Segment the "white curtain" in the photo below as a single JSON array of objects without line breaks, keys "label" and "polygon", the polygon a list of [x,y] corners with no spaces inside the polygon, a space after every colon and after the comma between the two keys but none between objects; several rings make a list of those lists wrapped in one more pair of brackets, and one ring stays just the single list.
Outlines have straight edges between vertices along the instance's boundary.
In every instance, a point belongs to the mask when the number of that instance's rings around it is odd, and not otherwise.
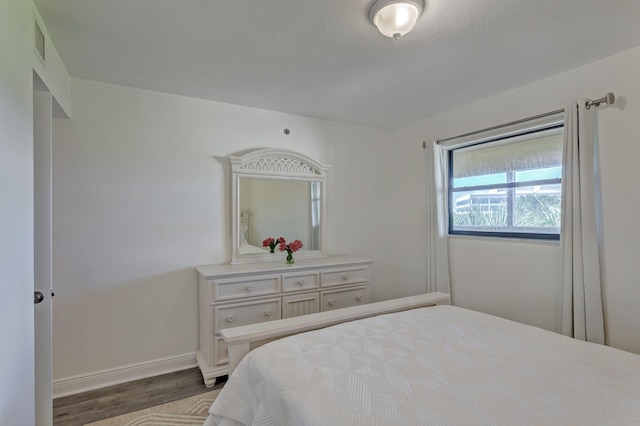
[{"label": "white curtain", "polygon": [[595,144],[595,108],[586,109],[584,100],[572,103],[565,111],[565,122],[563,156],[561,243],[563,259],[562,302],[562,334],[579,339],[604,344],[604,327],[602,306],[596,209],[596,196],[595,173],[596,167]]},{"label": "white curtain", "polygon": [[445,148],[439,145],[434,141],[429,141],[426,146],[427,160],[427,278],[427,292],[433,292],[438,291],[450,294],[449,262],[448,257],[446,199],[447,165]]}]

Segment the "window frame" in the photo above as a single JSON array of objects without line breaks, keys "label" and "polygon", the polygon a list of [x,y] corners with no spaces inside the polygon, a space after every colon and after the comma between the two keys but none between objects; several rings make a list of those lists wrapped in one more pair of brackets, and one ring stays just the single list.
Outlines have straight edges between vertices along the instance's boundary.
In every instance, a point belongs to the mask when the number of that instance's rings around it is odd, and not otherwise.
[{"label": "window frame", "polygon": [[521,182],[511,181],[501,183],[453,188],[454,175],[453,163],[454,152],[459,149],[491,143],[556,129],[565,129],[564,117],[562,120],[551,120],[546,124],[528,127],[521,130],[511,131],[504,130],[500,133],[492,136],[478,136],[473,140],[462,143],[458,143],[447,147],[447,195],[448,235],[456,235],[530,240],[560,241],[560,230],[556,233],[523,232],[499,230],[499,231],[460,229],[454,229],[454,212],[453,193],[458,192],[467,192],[471,190],[494,189],[514,189],[520,187],[528,187],[536,185],[562,184],[562,178],[553,178],[533,180]]}]

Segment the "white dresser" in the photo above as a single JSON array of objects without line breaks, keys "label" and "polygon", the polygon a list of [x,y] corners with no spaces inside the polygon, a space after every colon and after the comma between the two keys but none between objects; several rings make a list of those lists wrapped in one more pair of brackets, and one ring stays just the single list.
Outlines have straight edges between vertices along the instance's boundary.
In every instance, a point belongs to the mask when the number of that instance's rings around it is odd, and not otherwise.
[{"label": "white dresser", "polygon": [[219,333],[222,329],[325,311],[369,303],[370,267],[372,259],[349,256],[335,256],[322,258],[297,260],[293,267],[278,262],[214,265],[196,267],[199,274],[199,348],[197,352],[197,361],[207,386],[214,386],[217,377],[228,374],[228,358],[226,346]]}]

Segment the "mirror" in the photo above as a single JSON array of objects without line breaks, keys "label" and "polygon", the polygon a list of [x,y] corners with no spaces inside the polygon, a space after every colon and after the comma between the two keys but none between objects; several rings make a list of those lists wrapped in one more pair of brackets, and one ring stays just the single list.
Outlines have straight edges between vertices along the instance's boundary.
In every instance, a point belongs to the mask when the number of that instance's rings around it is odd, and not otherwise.
[{"label": "mirror", "polygon": [[262,241],[270,237],[284,237],[286,241],[301,240],[307,250],[321,250],[320,238],[320,223],[321,213],[320,196],[320,182],[316,181],[280,180],[249,178],[240,178],[239,183],[240,225],[239,233],[240,241],[240,252],[245,253],[252,251],[252,247],[259,247],[262,251]]},{"label": "mirror", "polygon": [[288,151],[266,149],[239,156],[231,156],[233,179],[233,197],[232,228],[233,232],[232,263],[264,261],[282,261],[283,254],[278,251],[274,254],[262,246],[262,242],[269,237],[284,237],[287,242],[299,239],[304,243],[303,249],[296,253],[296,258],[315,257],[325,256],[324,252],[325,190],[325,174],[328,167],[300,154]]}]

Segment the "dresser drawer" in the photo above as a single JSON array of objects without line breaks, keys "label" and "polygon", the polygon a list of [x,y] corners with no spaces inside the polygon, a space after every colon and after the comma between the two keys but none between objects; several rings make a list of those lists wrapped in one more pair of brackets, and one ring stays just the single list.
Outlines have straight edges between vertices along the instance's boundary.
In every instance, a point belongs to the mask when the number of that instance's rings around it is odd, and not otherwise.
[{"label": "dresser drawer", "polygon": [[297,274],[293,275],[289,274],[283,276],[282,283],[282,292],[289,292],[318,289],[319,285],[319,272],[313,272],[315,273],[301,274]]},{"label": "dresser drawer", "polygon": [[364,286],[343,290],[323,291],[321,294],[321,311],[326,311],[360,305],[369,303],[369,290],[368,286]]},{"label": "dresser drawer", "polygon": [[318,292],[292,295],[283,297],[282,302],[282,317],[287,318],[310,314],[319,312],[319,296]]},{"label": "dresser drawer", "polygon": [[217,334],[223,329],[281,319],[281,301],[279,297],[278,299],[273,299],[257,301],[252,303],[247,303],[228,305],[215,306],[215,334]]},{"label": "dresser drawer", "polygon": [[369,282],[369,267],[354,267],[350,268],[332,269],[321,272],[321,287],[328,287],[332,286],[354,284],[364,282]]},{"label": "dresser drawer", "polygon": [[210,281],[211,289],[211,303],[218,301],[257,296],[265,296],[280,293],[280,275],[262,275],[258,277],[246,277],[240,278],[218,279]]}]

